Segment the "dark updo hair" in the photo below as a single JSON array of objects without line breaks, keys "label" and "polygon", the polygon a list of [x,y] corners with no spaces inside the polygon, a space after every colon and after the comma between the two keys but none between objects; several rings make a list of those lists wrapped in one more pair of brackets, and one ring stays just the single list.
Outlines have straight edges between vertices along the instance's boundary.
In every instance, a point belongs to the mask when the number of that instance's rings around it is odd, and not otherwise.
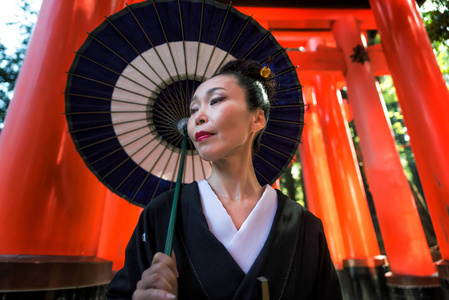
[{"label": "dark updo hair", "polygon": [[[259,108],[263,110],[265,118],[268,122],[272,98],[275,93],[275,82],[273,76],[264,77],[260,74],[262,66],[258,63],[254,61],[249,61],[241,59],[237,59],[227,63],[213,76],[224,75],[230,75],[235,77],[239,86],[244,90],[249,111],[254,111]],[[253,142],[252,149],[252,155],[256,154],[260,147],[260,140],[264,130],[262,128],[257,134]]]}]

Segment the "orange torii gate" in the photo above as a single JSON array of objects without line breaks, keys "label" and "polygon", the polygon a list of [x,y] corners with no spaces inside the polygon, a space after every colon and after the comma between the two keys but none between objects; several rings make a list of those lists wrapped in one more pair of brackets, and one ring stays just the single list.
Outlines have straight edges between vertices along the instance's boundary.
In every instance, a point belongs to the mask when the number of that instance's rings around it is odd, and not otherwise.
[{"label": "orange torii gate", "polygon": [[[395,84],[437,237],[443,260],[437,264],[440,281],[449,282],[449,245],[445,233],[449,225],[446,207],[449,199],[448,164],[445,154],[449,149],[449,121],[443,113],[449,99],[446,86],[436,63],[428,38],[412,0],[371,1],[372,9],[332,9],[237,7],[244,13],[250,14],[264,26],[270,29],[283,46],[291,48],[304,47],[314,51],[289,51],[292,61],[299,66],[298,73],[314,115],[314,126],[319,126],[324,139],[320,147],[318,137],[302,147],[319,147],[301,150],[306,162],[306,186],[316,197],[311,206],[327,225],[338,223],[341,229],[339,237],[333,228],[326,229],[329,240],[334,238],[333,257],[337,266],[372,267],[379,252],[368,213],[363,189],[353,190],[360,182],[351,153],[351,143],[341,135],[339,149],[326,145],[334,135],[346,131],[344,115],[335,89],[345,81],[354,112],[354,118],[360,138],[368,178],[372,191],[388,259],[392,273],[387,279],[390,286],[431,287],[438,288],[434,269],[415,207],[395,152],[388,121],[382,110],[382,101],[375,87],[374,75],[392,74]],[[103,15],[109,15],[124,7],[124,0],[70,1],[44,0],[0,140],[0,164],[3,169],[0,181],[0,217],[4,223],[0,228],[0,260],[7,265],[20,254],[32,256],[39,261],[50,255],[77,257],[84,263],[86,257],[100,257],[114,262],[114,269],[120,268],[123,263],[124,248],[141,209],[133,206],[107,191],[83,165],[70,140],[63,115],[65,75],[73,59],[73,53],[85,39],[87,31],[92,31],[103,19]],[[320,178],[312,167],[318,153],[323,156],[319,162],[328,161],[330,180],[326,185],[333,188],[326,195],[335,199],[320,199]],[[383,45],[366,47],[361,37],[368,30],[379,30]],[[349,62],[349,56],[358,44],[366,51],[370,61],[363,64]],[[341,168],[352,168],[354,172],[350,180],[341,174]],[[325,211],[329,204],[317,201],[333,201],[338,213]],[[343,164],[337,153],[349,155]],[[311,47],[311,41],[318,38],[320,42]],[[304,136],[312,135],[306,125]],[[89,284],[105,282],[103,277]],[[350,182],[352,189],[341,186]],[[326,122],[332,115],[335,123]]]}]

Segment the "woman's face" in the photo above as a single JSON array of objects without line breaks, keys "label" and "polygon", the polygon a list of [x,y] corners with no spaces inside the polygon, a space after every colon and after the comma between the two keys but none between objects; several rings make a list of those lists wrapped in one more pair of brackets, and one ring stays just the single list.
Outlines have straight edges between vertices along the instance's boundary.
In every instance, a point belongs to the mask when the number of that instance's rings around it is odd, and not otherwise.
[{"label": "woman's face", "polygon": [[190,106],[191,115],[188,124],[188,133],[201,157],[205,160],[210,161],[215,161],[229,157],[233,155],[251,155],[251,146],[253,138],[256,132],[264,128],[265,122],[263,111],[259,109],[253,112],[249,112],[247,103],[245,99],[245,92],[237,83],[236,78],[230,75],[219,75],[208,80],[201,84],[196,91],[192,99]]}]

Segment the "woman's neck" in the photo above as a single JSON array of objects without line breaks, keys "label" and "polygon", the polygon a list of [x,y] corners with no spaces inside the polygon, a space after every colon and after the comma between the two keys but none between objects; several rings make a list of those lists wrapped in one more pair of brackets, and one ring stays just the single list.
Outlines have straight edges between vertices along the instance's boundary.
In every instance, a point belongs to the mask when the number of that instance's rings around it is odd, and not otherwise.
[{"label": "woman's neck", "polygon": [[256,177],[251,157],[244,159],[228,159],[213,163],[212,168],[212,172],[210,176],[207,180],[209,184],[221,202],[231,218],[236,228],[239,229],[251,212],[263,194],[264,190],[260,185]]},{"label": "woman's neck", "polygon": [[214,191],[220,200],[239,201],[250,198],[256,194],[258,200],[259,199],[263,190],[257,179],[252,162],[252,157],[249,155],[245,157],[236,157],[224,159],[217,162],[213,162],[211,175],[207,180]]}]

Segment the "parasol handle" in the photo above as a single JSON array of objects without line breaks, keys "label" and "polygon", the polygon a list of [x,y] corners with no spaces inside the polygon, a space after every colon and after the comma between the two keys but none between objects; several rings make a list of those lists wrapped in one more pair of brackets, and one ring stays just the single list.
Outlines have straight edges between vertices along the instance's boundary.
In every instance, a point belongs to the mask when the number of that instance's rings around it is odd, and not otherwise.
[{"label": "parasol handle", "polygon": [[171,256],[173,240],[175,224],[176,222],[177,208],[179,200],[179,196],[183,173],[185,156],[187,140],[188,135],[186,130],[184,130],[184,136],[182,146],[181,158],[180,161],[175,188],[174,196],[171,211],[168,230],[167,235],[164,253],[169,256]]}]

